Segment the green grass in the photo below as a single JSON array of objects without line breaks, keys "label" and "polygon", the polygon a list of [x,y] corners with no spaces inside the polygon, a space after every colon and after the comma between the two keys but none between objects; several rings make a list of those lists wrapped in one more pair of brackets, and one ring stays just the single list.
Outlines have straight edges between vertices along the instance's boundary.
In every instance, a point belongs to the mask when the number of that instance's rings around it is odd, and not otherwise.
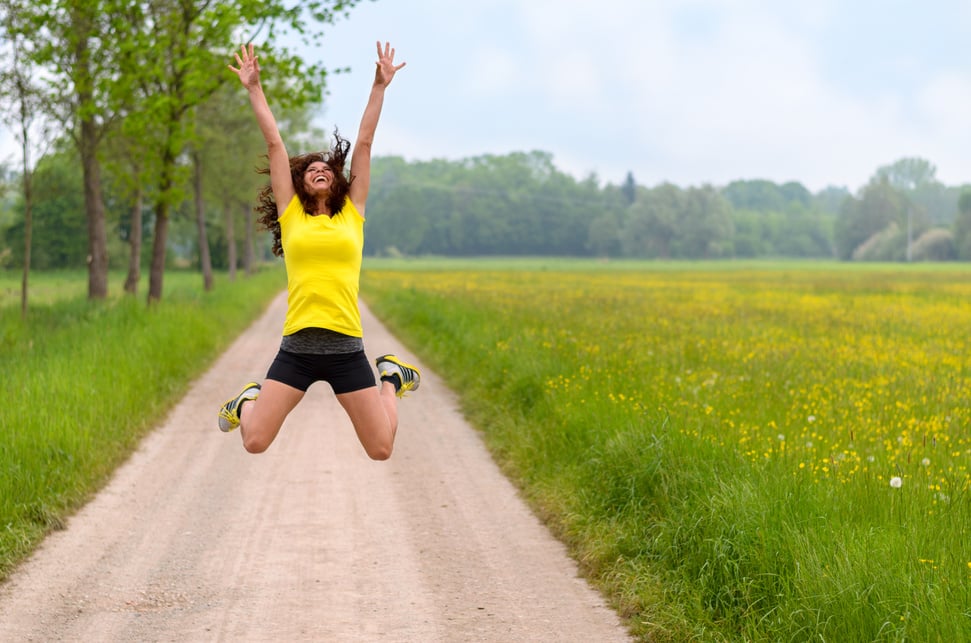
[{"label": "green grass", "polygon": [[[53,529],[62,528],[65,519],[96,492],[170,406],[186,392],[193,381],[266,306],[271,298],[285,287],[285,276],[277,268],[231,283],[219,278],[213,291],[204,294],[199,274],[168,272],[163,302],[148,308],[143,297],[115,296],[104,302],[86,301],[87,274],[76,272],[33,275],[31,282],[31,304],[26,321],[20,318],[19,275],[0,272],[0,369],[7,391],[0,409],[0,580]],[[112,292],[120,292],[123,275],[111,275]]]},{"label": "green grass", "polygon": [[[833,263],[654,263],[521,259],[450,261],[426,260],[367,260],[362,292],[373,309],[461,394],[465,410],[501,464],[643,641],[971,641],[971,550],[966,531],[971,522],[971,338],[971,266],[846,265]],[[286,283],[276,269],[202,294],[199,275],[169,273],[162,304],[147,309],[143,296],[87,303],[85,273],[37,274],[32,277],[30,315],[19,319],[19,274],[0,273],[0,368],[9,390],[0,411],[0,578],[98,490],[155,421]],[[120,292],[122,275],[112,275],[112,292]]]},{"label": "green grass", "polygon": [[424,261],[417,264],[369,262],[362,287],[370,306],[462,395],[464,411],[481,430],[497,459],[643,641],[971,641],[971,546],[966,531],[971,522],[971,334],[971,271],[968,266],[847,266],[839,264],[625,264],[616,269],[593,262],[482,264]]}]

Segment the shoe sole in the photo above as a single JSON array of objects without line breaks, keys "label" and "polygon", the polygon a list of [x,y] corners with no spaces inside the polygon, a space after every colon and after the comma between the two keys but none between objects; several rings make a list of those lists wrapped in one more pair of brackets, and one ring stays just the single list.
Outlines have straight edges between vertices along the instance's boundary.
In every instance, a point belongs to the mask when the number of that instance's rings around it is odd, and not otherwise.
[{"label": "shoe sole", "polygon": [[[217,415],[217,424],[219,429],[223,432],[231,432],[238,428],[240,424],[239,418],[228,417],[230,413],[227,408],[235,404],[237,408],[242,402],[247,400],[252,401],[257,397],[261,389],[260,384],[255,382],[249,382],[237,396],[229,399],[220,407],[220,411]],[[256,389],[257,396],[247,397],[243,396],[252,389]],[[224,422],[229,426],[224,426]]]},{"label": "shoe sole", "polygon": [[411,370],[415,375],[409,384],[402,383],[400,390],[396,391],[397,397],[402,398],[406,392],[414,391],[419,388],[421,376],[420,371],[417,367],[404,362],[395,356],[390,354],[386,354],[376,359],[375,364],[380,372],[380,362],[389,362],[394,364],[401,368]]}]

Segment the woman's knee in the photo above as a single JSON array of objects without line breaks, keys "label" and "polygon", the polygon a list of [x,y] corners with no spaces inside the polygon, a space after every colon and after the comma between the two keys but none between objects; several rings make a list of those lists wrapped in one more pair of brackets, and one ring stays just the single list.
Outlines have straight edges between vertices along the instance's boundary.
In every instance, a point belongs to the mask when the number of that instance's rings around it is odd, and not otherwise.
[{"label": "woman's knee", "polygon": [[271,444],[271,440],[268,440],[260,436],[248,436],[244,434],[243,439],[243,444],[244,448],[248,453],[255,454],[259,454],[265,452]]},{"label": "woman's knee", "polygon": [[265,452],[273,442],[279,430],[260,423],[251,421],[247,423],[245,420],[241,427],[241,435],[244,448],[247,452],[254,454],[259,454]]},{"label": "woman's knee", "polygon": [[373,461],[386,461],[391,457],[393,450],[393,442],[386,442],[388,443],[370,444],[366,444],[364,445],[366,453]]}]

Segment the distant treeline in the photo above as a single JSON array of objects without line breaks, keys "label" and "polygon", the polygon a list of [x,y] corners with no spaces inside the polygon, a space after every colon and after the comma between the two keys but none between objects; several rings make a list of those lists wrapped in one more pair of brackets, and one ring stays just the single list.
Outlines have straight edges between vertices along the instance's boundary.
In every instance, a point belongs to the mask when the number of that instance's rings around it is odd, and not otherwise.
[{"label": "distant treeline", "polygon": [[[813,193],[797,182],[779,184],[765,180],[738,180],[723,186],[640,185],[630,173],[623,185],[604,184],[593,175],[580,180],[556,168],[550,154],[539,151],[459,160],[407,161],[397,156],[374,159],[364,253],[374,256],[562,256],[667,259],[766,258],[814,258],[894,261],[971,260],[971,185],[948,188],[935,179],[935,167],[922,159],[904,159],[878,169],[868,183],[854,193],[840,186]],[[84,268],[89,251],[80,167],[75,153],[68,151],[47,155],[37,166],[35,184],[57,188],[36,190],[33,204],[32,265],[35,269]],[[223,197],[205,200],[206,239],[214,268],[226,268],[231,258],[245,254],[228,252],[229,244],[243,245],[244,212],[256,204],[256,188],[252,184],[233,195],[232,218]],[[24,210],[16,173],[5,173],[0,183],[7,188],[0,204],[0,268],[21,267],[24,248]],[[105,195],[109,258],[113,268],[124,268],[131,236],[131,199],[106,180]],[[169,265],[199,265],[199,230],[188,197],[174,205],[167,253]],[[268,234],[256,235],[255,256],[270,259]],[[142,234],[147,243],[155,214],[146,206]],[[232,219],[237,233],[226,229]]]},{"label": "distant treeline", "polygon": [[797,182],[779,184],[765,180],[738,180],[723,186],[639,185],[630,173],[623,185],[602,185],[594,175],[580,181],[554,167],[551,154],[539,151],[498,156],[487,155],[458,161],[406,161],[399,157],[379,158],[373,166],[365,251],[368,255],[543,255],[673,259],[786,257],[855,260],[971,260],[971,186],[947,187],[935,179],[935,167],[922,159],[907,158],[878,169],[869,183],[854,194],[844,187],[832,187],[813,193]]}]

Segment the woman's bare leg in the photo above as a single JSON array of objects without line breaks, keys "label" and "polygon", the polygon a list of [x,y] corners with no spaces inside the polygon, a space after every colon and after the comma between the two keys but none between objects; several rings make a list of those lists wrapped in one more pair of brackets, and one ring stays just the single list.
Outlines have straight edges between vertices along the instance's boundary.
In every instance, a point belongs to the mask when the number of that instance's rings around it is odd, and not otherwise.
[{"label": "woman's bare leg", "polygon": [[377,386],[337,395],[338,400],[351,420],[357,435],[368,456],[375,460],[387,460],[392,454],[398,421],[396,389],[393,383],[383,380]]},{"label": "woman's bare leg", "polygon": [[263,384],[258,397],[254,400],[243,403],[240,412],[240,429],[244,448],[251,453],[262,453],[269,447],[279,432],[287,416],[304,396],[305,392],[274,380],[266,380]]}]

